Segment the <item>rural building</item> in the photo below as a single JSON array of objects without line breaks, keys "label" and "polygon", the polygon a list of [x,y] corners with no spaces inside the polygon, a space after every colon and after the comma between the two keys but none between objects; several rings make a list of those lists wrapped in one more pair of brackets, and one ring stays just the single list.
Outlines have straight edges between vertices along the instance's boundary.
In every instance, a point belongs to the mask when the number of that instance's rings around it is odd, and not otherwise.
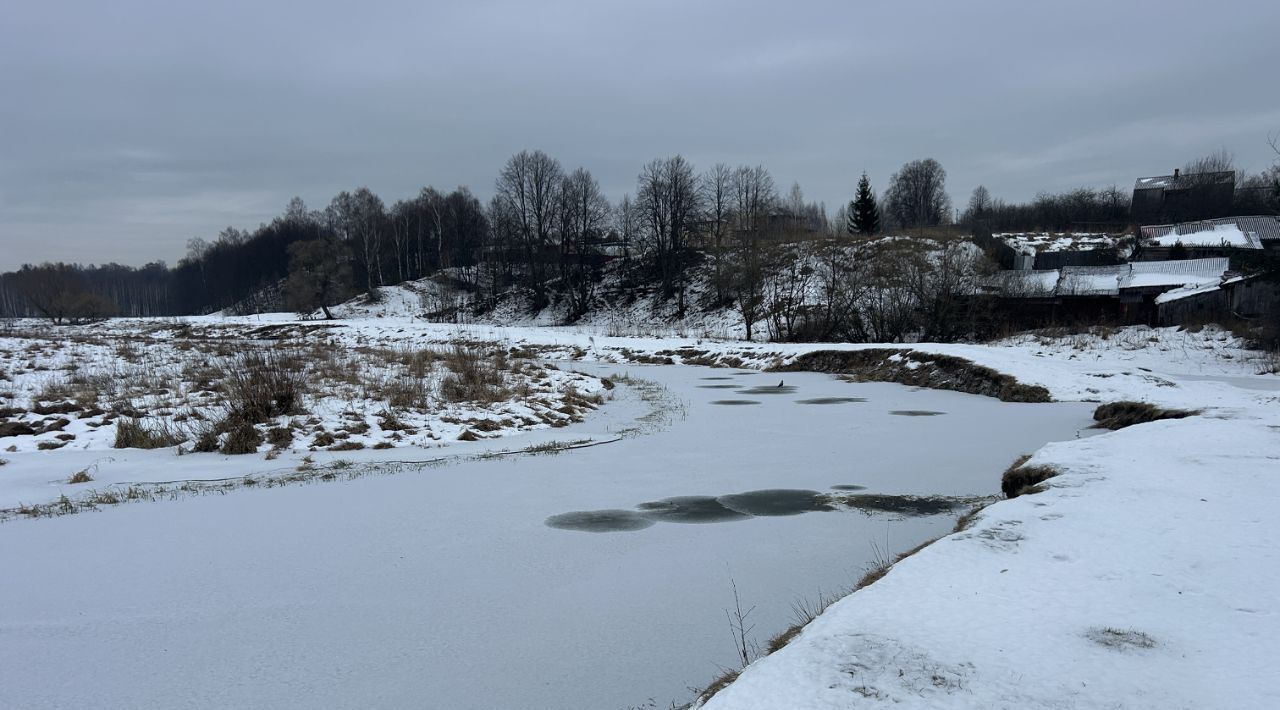
[{"label": "rural building", "polygon": [[1214,258],[1140,262],[1099,266],[1073,266],[1044,270],[1016,270],[1000,272],[990,284],[992,290],[1015,322],[1027,327],[1066,322],[1105,322],[1155,325],[1159,319],[1158,298],[1169,291],[1216,288],[1235,274],[1229,274],[1229,258]]},{"label": "rural building", "polygon": [[1134,258],[1141,260],[1160,260],[1169,258],[1172,251],[1191,258],[1228,255],[1231,249],[1247,249],[1280,248],[1280,216],[1236,216],[1190,222],[1145,226],[1140,228],[1140,248]]},{"label": "rural building", "polygon": [[1122,264],[1120,237],[1102,233],[997,233],[990,237],[999,253],[995,255],[997,261],[1007,268],[1023,270],[1041,270],[1054,269],[1070,266],[1094,266]]},{"label": "rural building", "polygon": [[1280,304],[1280,285],[1255,277],[1236,276],[1225,278],[1219,283],[1177,289],[1165,292],[1155,298],[1158,325],[1172,325],[1220,321],[1226,318],[1242,318],[1247,320],[1260,317]]},{"label": "rural building", "polygon": [[1132,200],[1131,215],[1136,224],[1161,224],[1218,218],[1229,215],[1233,204],[1235,185],[1235,171],[1182,174],[1176,168],[1173,175],[1138,178],[1135,184]]}]

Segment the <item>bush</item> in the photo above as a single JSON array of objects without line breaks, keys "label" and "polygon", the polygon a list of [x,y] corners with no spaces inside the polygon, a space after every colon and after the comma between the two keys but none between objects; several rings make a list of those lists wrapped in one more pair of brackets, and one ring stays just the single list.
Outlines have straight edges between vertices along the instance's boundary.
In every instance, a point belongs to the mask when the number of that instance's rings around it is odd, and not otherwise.
[{"label": "bush", "polygon": [[183,436],[165,426],[160,426],[154,429],[148,428],[137,418],[121,418],[116,425],[116,434],[114,442],[114,448],[125,448],[154,449],[175,446],[185,440]]},{"label": "bush", "polygon": [[451,371],[441,381],[441,395],[445,400],[453,402],[471,401],[480,402],[493,402],[505,399],[508,394],[503,387],[505,379],[500,365],[505,365],[505,358],[501,363],[498,359],[485,357],[479,350],[467,348],[459,345],[452,348],[444,357],[445,365]]},{"label": "bush", "polygon": [[1199,411],[1160,408],[1148,403],[1131,401],[1120,401],[1101,405],[1095,411],[1093,417],[1096,423],[1092,428],[1102,428],[1116,430],[1137,424],[1167,419],[1178,419],[1196,415]]},{"label": "bush", "polygon": [[336,438],[331,432],[323,431],[316,434],[311,444],[314,447],[325,447],[335,444]]},{"label": "bush", "polygon": [[1060,471],[1055,467],[1044,465],[1027,466],[1026,463],[1031,456],[1022,456],[1009,466],[1003,474],[1001,483],[1002,491],[1008,498],[1014,498],[1027,493],[1036,492],[1029,489],[1050,478],[1059,475]]},{"label": "bush", "polygon": [[248,454],[255,453],[263,441],[262,435],[251,423],[242,420],[232,425],[223,440],[221,450],[222,454],[233,455]]},{"label": "bush", "polygon": [[287,447],[293,442],[293,430],[287,427],[273,427],[267,433],[267,440],[273,447],[278,449]]},{"label": "bush", "polygon": [[281,415],[300,414],[306,382],[304,371],[298,359],[276,351],[254,352],[244,354],[222,372],[222,386],[229,408],[228,419],[236,422],[261,423]]},{"label": "bush", "polygon": [[858,381],[881,381],[928,388],[950,390],[993,397],[1008,402],[1052,402],[1047,389],[1042,386],[1025,384],[1008,375],[959,357],[901,348],[868,348],[848,351],[815,351],[798,356],[790,363],[769,369],[772,371],[812,371],[845,374]]},{"label": "bush", "polygon": [[218,450],[219,446],[219,441],[218,432],[211,428],[199,432],[196,438],[193,447],[193,452],[213,452]]}]

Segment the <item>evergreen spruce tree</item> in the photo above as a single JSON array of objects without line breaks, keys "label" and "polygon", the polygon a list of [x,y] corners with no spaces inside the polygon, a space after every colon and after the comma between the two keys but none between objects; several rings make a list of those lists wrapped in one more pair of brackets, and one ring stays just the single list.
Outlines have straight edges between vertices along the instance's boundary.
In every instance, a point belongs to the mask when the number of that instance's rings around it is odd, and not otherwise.
[{"label": "evergreen spruce tree", "polygon": [[859,235],[871,235],[880,231],[880,212],[867,175],[865,171],[859,180],[855,199],[849,204],[847,230],[850,234]]}]

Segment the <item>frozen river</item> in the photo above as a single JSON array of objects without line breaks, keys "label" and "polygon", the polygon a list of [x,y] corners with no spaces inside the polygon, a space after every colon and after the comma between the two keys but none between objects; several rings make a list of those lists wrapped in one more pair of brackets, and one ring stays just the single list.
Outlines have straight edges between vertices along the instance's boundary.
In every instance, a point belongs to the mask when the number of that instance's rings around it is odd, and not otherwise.
[{"label": "frozen river", "polygon": [[[999,475],[1012,459],[1049,441],[1071,438],[1090,423],[1091,404],[1006,404],[984,397],[882,384],[849,384],[818,373],[762,374],[691,367],[601,366],[600,373],[623,370],[666,387],[655,426],[615,443],[550,455],[472,461],[402,474],[121,506],[98,513],[4,523],[0,533],[0,708],[493,708],[604,709],[682,701],[736,660],[726,615],[736,584],[760,645],[791,623],[791,603],[850,586],[878,553],[889,556],[950,530],[955,515],[910,516],[842,511],[798,513],[772,497],[735,494],[778,489],[832,493],[834,486],[880,494],[981,496],[999,493]],[[567,438],[625,431],[654,406],[619,387],[619,398],[583,424],[557,432]],[[670,522],[689,511],[704,524]],[[703,496],[671,505],[664,498]]]}]

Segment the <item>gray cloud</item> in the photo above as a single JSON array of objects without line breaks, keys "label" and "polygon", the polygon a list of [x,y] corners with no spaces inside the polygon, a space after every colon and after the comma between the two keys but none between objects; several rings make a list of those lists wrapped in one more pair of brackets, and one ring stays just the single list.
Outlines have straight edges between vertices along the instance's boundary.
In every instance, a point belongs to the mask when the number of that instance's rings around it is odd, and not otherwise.
[{"label": "gray cloud", "polygon": [[643,162],[680,151],[701,167],[718,161],[766,164],[784,190],[794,179],[834,210],[865,168],[879,190],[904,161],[929,155],[943,163],[957,204],[980,182],[1004,199],[1023,200],[1042,190],[1130,183],[1138,175],[1162,172],[1221,146],[1235,152],[1241,167],[1259,171],[1272,160],[1265,138],[1280,128],[1273,29],[1280,24],[1280,6],[1270,2],[987,2],[556,2],[202,3],[82,1],[11,4],[0,12],[0,269],[46,259],[132,263],[179,258],[189,237],[213,238],[224,226],[252,227],[278,213],[295,193],[319,208],[338,190],[367,185],[390,201],[430,184],[444,189],[466,184],[485,198],[505,157],[522,148],[542,148],[568,164],[588,166],[615,198],[630,189]]}]

